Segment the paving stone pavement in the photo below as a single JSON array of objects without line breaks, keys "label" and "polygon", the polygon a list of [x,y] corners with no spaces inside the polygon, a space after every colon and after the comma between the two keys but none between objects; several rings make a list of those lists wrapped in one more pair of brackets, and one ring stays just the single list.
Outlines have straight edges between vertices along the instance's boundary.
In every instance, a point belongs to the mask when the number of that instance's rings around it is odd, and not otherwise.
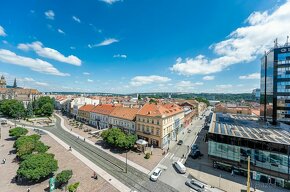
[{"label": "paving stone pavement", "polygon": [[[55,154],[55,159],[57,159],[59,167],[58,172],[65,169],[72,169],[74,174],[69,183],[80,181],[80,185],[77,192],[95,192],[99,191],[104,192],[114,192],[119,191],[99,176],[97,180],[91,178],[93,171],[88,167],[84,163],[78,159],[66,149],[53,140],[50,136],[46,135],[42,135],[41,140],[47,145],[51,147],[48,152]],[[9,151],[13,149],[14,140],[5,140],[10,137],[8,135],[9,126],[1,126],[0,154],[0,160],[2,161],[3,157],[7,159],[6,164],[0,164],[0,180],[1,192],[26,192],[28,187],[30,187],[31,192],[38,192],[45,191],[48,185],[48,180],[36,184],[31,186],[23,186],[14,184],[16,183],[11,183],[12,179],[16,174],[18,168],[18,164],[12,161],[16,155],[14,154],[8,155]],[[34,133],[31,130],[29,134]],[[61,190],[57,189],[56,192]]]}]

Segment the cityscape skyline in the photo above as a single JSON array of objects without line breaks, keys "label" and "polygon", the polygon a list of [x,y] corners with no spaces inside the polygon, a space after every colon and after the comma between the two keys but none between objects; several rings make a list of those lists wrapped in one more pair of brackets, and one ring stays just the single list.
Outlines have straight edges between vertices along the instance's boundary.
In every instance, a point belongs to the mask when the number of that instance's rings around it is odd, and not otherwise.
[{"label": "cityscape skyline", "polygon": [[[163,2],[155,2],[152,8],[153,1],[135,2],[134,1],[89,1],[85,6],[79,2],[73,2],[69,5],[63,2],[56,3],[50,2],[42,4],[32,1],[12,9],[15,3],[7,2],[3,4],[0,14],[0,74],[5,76],[8,84],[12,84],[16,77],[19,86],[28,87],[33,87],[45,92],[61,91],[121,93],[172,92],[244,93],[260,87],[260,59],[265,51],[274,46],[273,40],[277,37],[280,44],[284,44],[290,24],[286,18],[290,18],[290,1],[236,2],[215,2],[215,6],[207,7],[208,3],[186,2],[167,2],[165,7]],[[275,31],[267,32],[265,28],[275,28]],[[222,7],[228,11],[221,12]],[[11,14],[11,9],[16,14]]]}]

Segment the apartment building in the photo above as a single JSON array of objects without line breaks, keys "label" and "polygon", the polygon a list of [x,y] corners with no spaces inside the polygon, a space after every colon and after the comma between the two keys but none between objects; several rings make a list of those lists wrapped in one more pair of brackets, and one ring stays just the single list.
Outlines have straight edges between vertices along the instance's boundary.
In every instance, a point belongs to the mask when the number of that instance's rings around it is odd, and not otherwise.
[{"label": "apartment building", "polygon": [[183,108],[175,104],[170,103],[164,104],[160,103],[154,104],[156,103],[146,103],[138,112],[136,116],[136,133],[139,139],[146,140],[149,144],[157,147],[164,148],[169,144],[170,140],[178,140],[178,133],[182,130],[183,126],[184,114]]},{"label": "apartment building", "polygon": [[96,107],[95,105],[87,104],[88,105],[84,105],[78,109],[78,113],[76,118],[77,120],[85,123],[89,123],[90,121],[90,115],[92,110]]},{"label": "apartment building", "polygon": [[136,115],[139,110],[139,108],[131,108],[121,107],[117,107],[110,113],[109,118],[109,122],[112,127],[116,127],[122,129],[124,132],[134,134],[136,133],[136,125],[135,121],[136,119]]},{"label": "apartment building", "polygon": [[89,121],[91,125],[97,127],[95,128],[102,129],[109,128],[111,127],[109,123],[109,116],[116,107],[116,105],[112,104],[100,104],[96,106],[90,111],[90,114]]}]

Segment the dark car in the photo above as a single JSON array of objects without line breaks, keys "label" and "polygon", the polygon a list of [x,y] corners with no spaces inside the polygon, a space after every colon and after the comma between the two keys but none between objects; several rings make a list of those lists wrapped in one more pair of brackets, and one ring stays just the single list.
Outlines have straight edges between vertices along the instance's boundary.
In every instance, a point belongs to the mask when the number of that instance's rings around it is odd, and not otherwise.
[{"label": "dark car", "polygon": [[183,140],[179,140],[177,144],[180,145],[184,144],[183,143]]},{"label": "dark car", "polygon": [[193,152],[197,150],[198,149],[198,145],[197,144],[193,144],[191,147],[192,151]]},{"label": "dark car", "polygon": [[199,157],[203,155],[201,154],[200,149],[199,151],[198,149],[194,151],[189,154],[189,156],[193,158],[194,159],[198,158]]}]

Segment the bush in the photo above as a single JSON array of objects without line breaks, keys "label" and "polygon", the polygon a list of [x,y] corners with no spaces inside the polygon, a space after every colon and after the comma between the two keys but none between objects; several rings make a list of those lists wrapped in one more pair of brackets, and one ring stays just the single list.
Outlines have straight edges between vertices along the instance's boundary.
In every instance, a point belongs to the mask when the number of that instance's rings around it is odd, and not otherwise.
[{"label": "bush", "polygon": [[17,171],[17,175],[20,176],[29,181],[38,181],[43,178],[45,178],[58,169],[58,164],[57,160],[54,159],[54,154],[40,153],[38,154],[32,154],[28,156],[25,160],[21,162],[18,170]]},{"label": "bush", "polygon": [[23,135],[26,135],[28,132],[28,130],[24,128],[18,127],[14,128],[9,130],[9,136],[16,137],[17,138]]},{"label": "bush", "polygon": [[150,157],[150,153],[148,152],[146,153],[144,158],[147,159],[151,158]]},{"label": "bush", "polygon": [[73,174],[72,170],[63,170],[63,171],[57,174],[56,177],[56,181],[61,185],[67,183],[71,178]]},{"label": "bush", "polygon": [[77,183],[70,184],[68,187],[68,191],[71,192],[76,192],[77,189],[80,183],[81,182],[75,182]]}]

